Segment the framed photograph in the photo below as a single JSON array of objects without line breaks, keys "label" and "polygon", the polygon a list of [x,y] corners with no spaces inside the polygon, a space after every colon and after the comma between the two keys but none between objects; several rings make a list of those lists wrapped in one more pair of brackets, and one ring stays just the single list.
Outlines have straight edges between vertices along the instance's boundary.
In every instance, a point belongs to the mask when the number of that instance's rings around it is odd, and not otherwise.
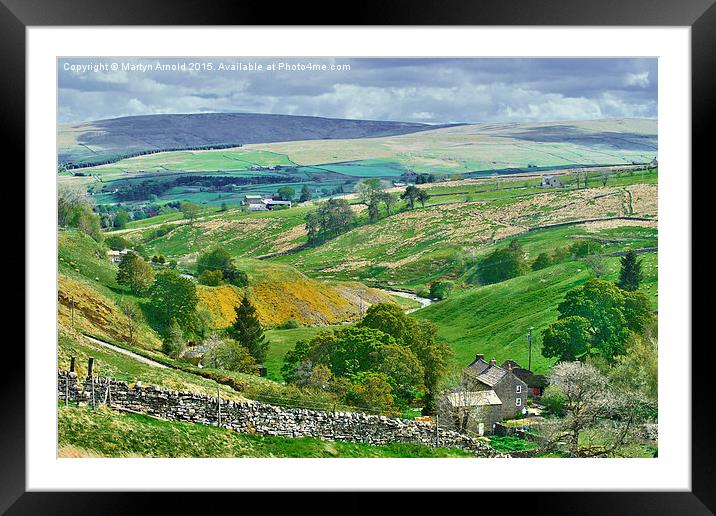
[{"label": "framed photograph", "polygon": [[[706,164],[705,146],[694,145],[711,126],[715,11],[709,0],[654,5],[638,0],[607,8],[581,1],[489,6],[458,5],[367,8],[350,27],[285,13],[276,19],[269,6],[235,12],[228,4],[205,10],[191,2],[154,2],[150,5],[2,0],[3,117],[10,132],[7,149],[26,147],[26,352],[7,373],[0,509],[9,513],[134,513],[140,492],[361,491],[469,491],[514,496],[514,506],[551,514],[713,514],[713,458],[708,421],[711,406],[708,346],[691,346],[692,168]],[[260,25],[264,19],[293,25]]]}]

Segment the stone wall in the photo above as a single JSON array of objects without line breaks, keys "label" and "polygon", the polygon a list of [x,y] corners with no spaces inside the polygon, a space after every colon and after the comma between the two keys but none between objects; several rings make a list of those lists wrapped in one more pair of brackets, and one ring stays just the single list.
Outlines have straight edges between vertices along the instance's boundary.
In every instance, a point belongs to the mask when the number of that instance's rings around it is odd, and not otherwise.
[{"label": "stone wall", "polygon": [[272,436],[305,437],[379,445],[401,442],[462,449],[481,457],[496,457],[500,454],[483,442],[451,430],[436,427],[433,423],[361,413],[339,412],[327,412],[298,408],[286,408],[253,401],[236,402],[196,393],[179,392],[152,386],[131,386],[124,382],[104,377],[88,378],[83,382],[78,381],[76,374],[59,371],[58,376],[58,400],[91,405],[105,404],[115,409],[131,411],[169,420],[197,423],[228,428],[243,433]]}]

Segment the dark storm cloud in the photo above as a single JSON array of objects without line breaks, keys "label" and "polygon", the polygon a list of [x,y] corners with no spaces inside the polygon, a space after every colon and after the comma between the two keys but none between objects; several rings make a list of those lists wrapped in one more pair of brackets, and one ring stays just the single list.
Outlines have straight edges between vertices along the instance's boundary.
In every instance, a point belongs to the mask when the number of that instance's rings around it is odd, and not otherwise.
[{"label": "dark storm cloud", "polygon": [[[60,122],[76,122],[143,114],[211,112],[257,112],[347,118],[411,121],[434,123],[463,122],[509,122],[628,117],[657,117],[657,59],[346,59],[338,58],[262,59],[225,57],[201,59],[130,59],[122,58],[58,60]],[[265,71],[268,64],[280,62],[290,64],[304,63],[350,66],[350,70],[330,71]],[[263,71],[218,71],[219,63],[230,64],[262,63]],[[158,65],[176,65],[181,63],[199,63],[200,70],[158,70]],[[121,63],[149,66],[144,71],[122,70]],[[112,70],[111,63],[118,63],[120,69]]]}]

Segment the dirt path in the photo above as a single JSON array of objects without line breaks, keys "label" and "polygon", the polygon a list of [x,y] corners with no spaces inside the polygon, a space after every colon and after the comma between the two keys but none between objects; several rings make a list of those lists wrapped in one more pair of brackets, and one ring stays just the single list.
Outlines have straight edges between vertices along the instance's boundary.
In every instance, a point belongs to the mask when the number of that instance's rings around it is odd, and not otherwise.
[{"label": "dirt path", "polygon": [[165,365],[147,358],[138,354],[132,352],[120,347],[113,345],[101,340],[85,335],[88,340],[93,343],[110,349],[117,352],[131,357],[142,363],[149,365],[153,367],[168,369],[169,368]]}]

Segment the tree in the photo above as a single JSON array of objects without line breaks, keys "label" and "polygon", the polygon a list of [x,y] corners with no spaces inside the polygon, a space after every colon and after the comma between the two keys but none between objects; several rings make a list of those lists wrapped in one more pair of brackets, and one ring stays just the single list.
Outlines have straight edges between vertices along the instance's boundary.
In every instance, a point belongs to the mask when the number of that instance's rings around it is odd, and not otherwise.
[{"label": "tree", "polygon": [[223,274],[221,270],[204,270],[199,276],[198,280],[200,284],[208,286],[220,286],[223,282]]},{"label": "tree", "polygon": [[[636,393],[631,391],[614,393],[606,377],[590,364],[585,364],[578,362],[562,362],[555,366],[550,376],[550,385],[553,391],[561,397],[561,408],[565,417],[558,419],[549,419],[542,429],[550,447],[559,448],[562,442],[566,442],[566,450],[570,457],[585,457],[608,456],[618,453],[618,449],[634,438],[639,427],[653,419],[655,415],[655,404]],[[580,443],[580,435],[591,429],[597,429],[599,433],[599,441],[594,443],[588,441]]]},{"label": "tree", "polygon": [[363,372],[356,375],[353,383],[345,397],[345,401],[350,404],[358,407],[389,414],[397,414],[398,412],[392,392],[392,388],[385,374],[372,372]]},{"label": "tree", "polygon": [[129,222],[129,213],[125,210],[119,210],[116,214],[114,220],[114,227],[121,229],[125,228],[127,223]]},{"label": "tree", "polygon": [[100,216],[93,211],[93,206],[90,198],[79,189],[65,186],[61,186],[58,191],[58,225],[62,227],[73,227],[86,234],[99,242],[101,238]]},{"label": "tree", "polygon": [[233,339],[246,348],[251,355],[256,359],[258,363],[263,363],[267,355],[269,344],[264,334],[263,328],[256,314],[256,310],[249,300],[248,296],[244,296],[240,305],[235,308],[236,318],[231,326],[227,331],[228,336]]},{"label": "tree", "polygon": [[116,280],[118,284],[128,287],[133,294],[140,295],[145,294],[152,284],[155,276],[154,271],[151,266],[139,256],[132,252],[128,252],[122,259],[119,265]]},{"label": "tree", "polygon": [[393,208],[397,202],[397,198],[395,194],[388,192],[381,192],[379,198],[385,205],[387,215],[391,215]]},{"label": "tree", "polygon": [[310,200],[311,200],[311,193],[309,188],[307,185],[303,185],[300,195],[299,202],[306,202]]},{"label": "tree", "polygon": [[549,358],[557,358],[561,361],[573,361],[582,356],[589,351],[591,343],[590,325],[588,320],[582,317],[576,316],[561,319],[547,327],[543,332],[542,337],[543,341],[541,354]]},{"label": "tree", "polygon": [[579,258],[584,257],[595,254],[601,254],[603,251],[601,244],[597,242],[590,240],[586,239],[584,240],[580,240],[574,243],[569,247],[569,251],[571,252],[574,257]]},{"label": "tree", "polygon": [[573,316],[579,316],[589,321],[589,326],[592,337],[592,346],[594,352],[598,352],[608,359],[623,352],[623,344],[627,334],[626,320],[624,314],[624,294],[614,284],[601,280],[595,279],[587,282],[583,285],[567,292],[564,301],[557,307],[561,319]]},{"label": "tree", "polygon": [[369,308],[360,325],[377,329],[393,337],[397,343],[408,347],[415,355],[423,367],[423,383],[426,391],[423,400],[425,413],[429,414],[435,409],[434,404],[436,390],[440,380],[447,371],[447,362],[452,353],[449,346],[437,340],[437,327],[428,321],[408,317],[400,307],[392,303],[376,303]]},{"label": "tree", "polygon": [[107,244],[110,249],[119,251],[120,250],[127,249],[131,247],[131,243],[125,238],[119,235],[112,235],[105,239],[105,244]]},{"label": "tree", "polygon": [[642,393],[651,400],[656,400],[658,393],[658,344],[656,324],[652,323],[643,334],[631,333],[627,339],[625,346],[625,355],[616,357],[615,364],[609,371],[609,379],[620,389],[635,391]]},{"label": "tree", "polygon": [[420,203],[423,208],[425,207],[425,202],[427,202],[431,196],[429,195],[425,189],[418,189],[417,195],[416,196],[416,200]]},{"label": "tree", "polygon": [[508,246],[494,251],[482,260],[478,265],[477,273],[479,279],[482,284],[490,284],[500,282],[518,276],[527,272],[528,267],[524,257],[524,250],[517,240],[512,240]]},{"label": "tree", "polygon": [[183,353],[186,348],[186,344],[182,330],[175,318],[172,318],[163,340],[162,351],[169,356],[173,358],[178,358]]},{"label": "tree", "polygon": [[185,218],[189,220],[191,226],[193,224],[194,220],[198,217],[201,211],[201,207],[199,205],[189,201],[181,201],[180,208]]},{"label": "tree", "polygon": [[622,290],[629,291],[636,291],[643,279],[642,260],[638,259],[635,251],[630,250],[620,259],[621,267],[619,280],[617,284]]},{"label": "tree", "polygon": [[533,271],[541,270],[551,265],[552,261],[548,253],[542,252],[537,256],[533,262],[531,267]]},{"label": "tree", "polygon": [[414,209],[414,202],[418,199],[419,195],[420,189],[413,185],[409,185],[400,197],[402,199],[407,201],[409,205],[410,209]]},{"label": "tree", "polygon": [[594,254],[596,255],[591,255],[584,258],[585,263],[594,273],[596,278],[599,278],[605,275],[607,271],[606,263],[603,256]]},{"label": "tree", "polygon": [[374,198],[378,196],[383,191],[382,187],[381,180],[377,178],[367,178],[367,179],[360,180],[356,186],[356,192],[359,198],[364,204],[368,204]]},{"label": "tree", "polygon": [[[200,278],[205,271],[220,271],[222,274],[222,279],[238,287],[242,288],[248,286],[248,277],[246,273],[237,269],[229,253],[222,247],[216,247],[208,251],[199,255],[196,262],[197,274]],[[215,276],[212,280],[216,280]]]},{"label": "tree", "polygon": [[157,275],[153,284],[149,291],[149,306],[158,323],[167,327],[172,321],[176,321],[180,328],[185,330],[192,329],[196,321],[196,309],[198,298],[195,285],[193,281],[180,275],[172,269],[163,271]]},{"label": "tree", "polygon": [[137,326],[142,317],[142,312],[136,304],[130,301],[122,299],[119,304],[120,311],[127,317],[129,333],[129,343],[133,345],[134,339],[134,333]]},{"label": "tree", "polygon": [[352,209],[346,200],[342,199],[331,199],[319,205],[317,209],[306,214],[306,228],[308,235],[308,243],[312,245],[318,244],[343,233],[347,231],[352,227],[354,217]]},{"label": "tree", "polygon": [[590,354],[598,354],[611,363],[616,356],[624,354],[624,344],[630,332],[641,332],[653,319],[649,300],[642,292],[624,292],[611,283],[597,278],[567,292],[563,302],[558,306],[559,320],[575,317],[580,317],[588,322],[591,343],[589,345]]},{"label": "tree", "polygon": [[288,186],[282,186],[277,191],[280,200],[285,201],[292,201],[295,196],[295,188]]},{"label": "tree", "polygon": [[218,341],[211,344],[209,349],[202,359],[202,364],[208,367],[223,369],[238,372],[252,374],[258,374],[258,369],[256,359],[250,354],[246,347],[234,340],[230,339],[213,339]]}]

